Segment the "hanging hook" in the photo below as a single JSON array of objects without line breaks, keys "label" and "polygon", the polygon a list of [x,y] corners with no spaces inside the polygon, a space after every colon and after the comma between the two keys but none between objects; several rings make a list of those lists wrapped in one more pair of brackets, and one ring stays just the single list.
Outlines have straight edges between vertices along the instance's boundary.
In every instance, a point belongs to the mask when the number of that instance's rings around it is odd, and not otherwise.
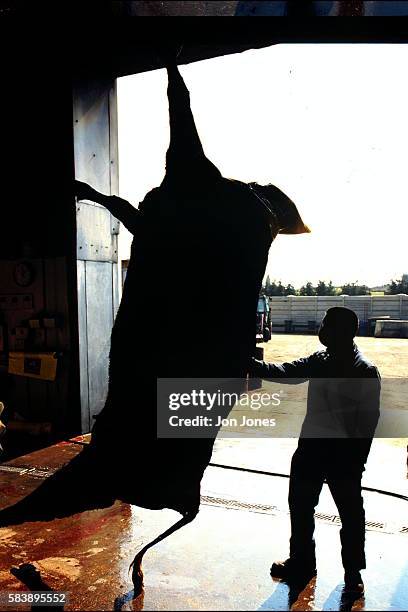
[{"label": "hanging hook", "polygon": [[170,64],[177,64],[180,56],[184,48],[184,43],[181,44],[170,46],[159,47],[158,51],[156,51],[155,56],[156,62],[158,67],[166,66]]},{"label": "hanging hook", "polygon": [[184,43],[182,43],[179,48],[176,54],[175,58],[177,61],[179,57],[182,52],[184,47]]}]

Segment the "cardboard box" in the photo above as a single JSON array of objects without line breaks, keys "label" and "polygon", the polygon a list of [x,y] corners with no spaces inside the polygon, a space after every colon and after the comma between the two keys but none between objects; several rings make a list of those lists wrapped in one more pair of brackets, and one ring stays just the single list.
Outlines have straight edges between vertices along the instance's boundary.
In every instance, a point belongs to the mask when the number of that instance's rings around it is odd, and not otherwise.
[{"label": "cardboard box", "polygon": [[16,351],[9,353],[9,361],[8,372],[11,374],[39,379],[53,381],[56,377],[57,364],[58,360],[55,352],[29,353]]}]

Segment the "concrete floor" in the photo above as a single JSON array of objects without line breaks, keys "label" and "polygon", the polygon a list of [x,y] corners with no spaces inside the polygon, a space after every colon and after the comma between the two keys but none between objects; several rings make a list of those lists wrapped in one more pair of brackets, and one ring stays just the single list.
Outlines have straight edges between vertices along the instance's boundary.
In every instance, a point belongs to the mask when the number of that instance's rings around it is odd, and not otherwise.
[{"label": "concrete floor", "polygon": [[[408,351],[408,339],[390,338],[380,338],[361,336],[357,336],[355,342],[364,354],[377,365],[383,378],[408,378],[408,371],[407,355]],[[268,343],[259,344],[265,349],[265,360],[277,362],[289,361],[306,356],[318,350],[324,349],[318,339],[317,335],[283,334],[276,333]]]},{"label": "concrete floor", "polygon": [[[34,587],[70,592],[70,603],[65,606],[66,610],[261,610],[408,610],[407,534],[400,531],[406,517],[406,502],[370,493],[365,494],[368,521],[383,521],[384,527],[373,525],[367,528],[367,556],[368,568],[365,572],[366,596],[352,605],[341,600],[342,580],[338,532],[339,528],[332,515],[336,512],[326,491],[322,495],[316,532],[318,560],[318,575],[301,594],[290,593],[287,586],[269,578],[269,568],[272,560],[286,557],[288,539],[287,480],[209,467],[203,481],[201,511],[195,521],[148,552],[144,562],[145,586],[143,594],[134,600],[128,566],[139,547],[175,521],[179,516],[171,511],[150,511],[118,503],[107,509],[87,512],[49,522],[25,523],[19,526],[0,529],[0,590],[28,590],[25,577],[17,578],[9,570],[27,562],[37,568],[43,582]],[[28,494],[49,474],[77,454],[81,446],[68,441],[0,465],[2,507]],[[28,610],[29,606],[13,606],[14,610]]]}]

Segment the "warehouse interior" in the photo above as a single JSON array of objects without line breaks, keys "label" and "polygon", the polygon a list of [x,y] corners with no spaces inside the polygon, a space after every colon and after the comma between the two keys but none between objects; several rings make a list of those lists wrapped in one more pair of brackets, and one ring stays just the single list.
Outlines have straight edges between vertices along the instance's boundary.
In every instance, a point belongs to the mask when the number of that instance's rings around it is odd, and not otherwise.
[{"label": "warehouse interior", "polygon": [[[106,398],[110,332],[119,303],[118,236],[121,224],[101,206],[75,200],[72,187],[75,178],[89,183],[103,193],[118,194],[119,177],[116,78],[163,67],[156,51],[164,44],[174,48],[183,44],[183,61],[187,63],[284,42],[406,42],[405,20],[390,21],[388,27],[360,20],[339,24],[264,21],[244,22],[173,20],[170,27],[163,19],[145,22],[132,18],[114,21],[99,18],[115,12],[114,1],[110,10],[93,3],[92,19],[83,19],[67,8],[65,29],[59,20],[49,20],[51,11],[38,6],[34,19],[4,24],[0,43],[4,57],[2,98],[3,216],[0,226],[1,329],[0,399],[6,407],[2,417],[8,428],[8,446],[6,458],[17,471],[27,468],[23,455],[37,451],[31,482],[15,486],[12,469],[5,477],[13,500],[35,485],[35,471],[57,469],[78,452]],[[266,532],[277,547],[279,538],[263,516],[257,524],[255,514],[247,524],[238,512],[229,513],[214,503],[201,519],[205,537],[185,531],[174,546],[166,543],[160,555],[153,556],[146,571],[151,577],[151,588],[145,601],[127,592],[126,562],[132,543],[123,535],[127,531],[140,538],[140,526],[148,523],[148,512],[124,506],[102,510],[97,520],[86,512],[71,540],[62,541],[62,530],[71,528],[69,523],[52,525],[59,546],[66,547],[68,563],[57,559],[65,556],[54,549],[46,555],[62,565],[60,584],[75,586],[83,594],[72,597],[72,609],[94,609],[115,601],[115,609],[142,609],[144,605],[162,609],[189,604],[192,609],[214,609],[225,604],[228,609],[250,608],[257,603],[260,609],[291,609],[294,595],[281,587],[268,596],[268,585],[259,586],[256,575],[262,566],[260,556]],[[408,586],[399,558],[384,573],[398,577],[398,584],[383,590],[383,599],[393,611],[403,609]],[[234,532],[244,534],[235,559],[244,562],[242,570],[226,569],[228,557],[217,552],[217,536],[208,537],[214,523],[225,526],[224,545],[234,542]],[[339,609],[339,592],[313,591],[313,584],[303,596],[304,609],[327,602],[325,609]],[[218,474],[211,468],[206,487],[220,496],[230,486],[232,498],[241,485]],[[406,535],[394,532],[369,541],[374,554],[403,544]],[[42,538],[41,525],[26,524],[19,535],[29,543]],[[191,564],[189,575],[176,553],[187,550]],[[24,561],[26,546],[17,544],[13,562]],[[258,551],[258,557],[252,566],[245,543],[253,536],[251,552]],[[153,538],[167,519],[166,513],[149,529]],[[203,571],[199,554],[207,559],[202,583],[194,577]],[[113,563],[115,572],[106,578],[100,568]],[[258,491],[265,487],[264,476],[256,475]],[[324,523],[318,528],[331,539],[330,527]],[[225,587],[213,587],[222,574]],[[102,578],[103,598],[95,584]],[[83,572],[75,560],[82,554]],[[333,560],[330,579],[338,568]],[[197,538],[195,552],[189,538]],[[248,592],[239,596],[248,581]],[[277,495],[285,496],[277,483]],[[118,549],[112,562],[112,546]],[[110,530],[120,534],[112,540]],[[371,579],[374,585],[378,578],[375,572]],[[376,605],[377,591],[370,604]],[[81,553],[74,553],[75,541]],[[44,561],[42,570],[51,569]],[[50,582],[54,591],[60,585]],[[249,492],[253,484],[244,483]]]},{"label": "warehouse interior", "polygon": [[[43,368],[49,369],[48,379],[34,374],[30,377],[8,376],[6,362],[1,369],[4,402],[11,408],[18,405],[16,429],[23,436],[25,420],[43,440],[89,431],[92,416],[100,410],[106,390],[107,355],[110,329],[118,306],[117,238],[120,224],[103,208],[82,203],[76,209],[72,188],[74,177],[88,182],[104,193],[117,193],[119,176],[117,142],[116,78],[162,67],[156,48],[165,36],[167,46],[183,46],[183,59],[186,63],[283,42],[383,42],[404,40],[403,21],[390,19],[387,30],[359,19],[343,25],[309,20],[309,28],[304,28],[300,20],[270,24],[270,20],[255,20],[249,28],[243,21],[208,21],[201,23],[182,20],[173,21],[171,31],[163,20],[156,20],[147,27],[136,19],[120,19],[112,29],[105,20],[83,21],[67,11],[73,28],[64,31],[46,21],[47,11],[39,6],[33,24],[8,22],[1,42],[7,60],[3,73],[5,94],[2,99],[3,116],[8,118],[3,127],[4,180],[3,185],[4,201],[12,203],[4,207],[0,249],[4,299],[3,318],[5,347],[3,355],[25,346],[44,354]],[[86,39],[85,47],[73,43],[71,31]]]}]

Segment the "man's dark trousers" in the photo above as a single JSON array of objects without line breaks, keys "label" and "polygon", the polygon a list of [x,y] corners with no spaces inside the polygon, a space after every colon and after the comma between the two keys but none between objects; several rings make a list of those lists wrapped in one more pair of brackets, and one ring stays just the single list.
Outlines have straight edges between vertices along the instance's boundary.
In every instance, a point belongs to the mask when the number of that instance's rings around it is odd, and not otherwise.
[{"label": "man's dark trousers", "polygon": [[338,509],[342,525],[340,533],[343,565],[346,571],[357,571],[366,567],[364,547],[365,541],[365,515],[361,490],[361,480],[365,462],[350,461],[349,457],[353,455],[349,440],[321,440],[307,439],[299,441],[299,445],[292,458],[289,491],[289,503],[291,522],[290,559],[300,567],[316,568],[314,533],[314,513],[324,481],[326,481]]}]

